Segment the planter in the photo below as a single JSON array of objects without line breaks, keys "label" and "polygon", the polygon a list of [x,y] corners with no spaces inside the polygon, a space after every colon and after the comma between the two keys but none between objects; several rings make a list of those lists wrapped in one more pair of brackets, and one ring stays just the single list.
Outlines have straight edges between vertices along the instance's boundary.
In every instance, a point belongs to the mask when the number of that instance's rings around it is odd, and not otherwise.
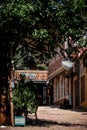
[{"label": "planter", "polygon": [[15,117],[14,122],[15,124],[13,125],[18,126],[25,126],[25,116],[15,116],[14,119]]}]

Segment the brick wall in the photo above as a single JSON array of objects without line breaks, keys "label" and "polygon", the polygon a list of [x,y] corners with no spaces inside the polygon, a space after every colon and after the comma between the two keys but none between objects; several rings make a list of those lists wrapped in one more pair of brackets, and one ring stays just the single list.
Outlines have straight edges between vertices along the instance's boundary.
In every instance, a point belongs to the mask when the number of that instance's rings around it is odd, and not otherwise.
[{"label": "brick wall", "polygon": [[48,75],[49,75],[61,67],[61,62],[63,58],[61,57],[59,58],[54,62],[52,63],[54,64],[49,65],[48,70]]}]

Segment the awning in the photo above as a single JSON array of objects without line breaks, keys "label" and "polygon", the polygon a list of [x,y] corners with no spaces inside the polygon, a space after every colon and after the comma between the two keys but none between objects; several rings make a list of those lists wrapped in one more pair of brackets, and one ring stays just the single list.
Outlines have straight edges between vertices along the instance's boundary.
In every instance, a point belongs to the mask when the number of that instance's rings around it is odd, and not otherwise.
[{"label": "awning", "polygon": [[48,80],[50,80],[55,77],[55,76],[59,74],[65,70],[64,67],[61,66],[61,67],[49,75],[48,76]]}]

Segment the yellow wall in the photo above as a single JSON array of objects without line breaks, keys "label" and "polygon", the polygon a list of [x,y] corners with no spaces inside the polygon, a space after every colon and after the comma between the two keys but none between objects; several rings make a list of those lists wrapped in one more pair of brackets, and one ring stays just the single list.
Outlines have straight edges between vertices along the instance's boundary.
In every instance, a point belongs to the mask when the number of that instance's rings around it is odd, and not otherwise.
[{"label": "yellow wall", "polygon": [[83,72],[85,76],[85,101],[80,104],[81,107],[83,108],[87,108],[87,68],[86,66],[83,70]]}]

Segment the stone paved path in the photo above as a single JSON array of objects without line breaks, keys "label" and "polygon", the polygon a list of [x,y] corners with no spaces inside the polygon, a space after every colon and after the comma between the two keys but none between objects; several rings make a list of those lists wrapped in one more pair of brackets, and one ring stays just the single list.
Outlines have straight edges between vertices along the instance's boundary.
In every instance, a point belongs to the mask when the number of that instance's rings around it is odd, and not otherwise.
[{"label": "stone paved path", "polygon": [[29,115],[29,121],[27,125],[28,126],[22,127],[9,127],[3,129],[5,130],[87,130],[87,111],[83,111],[79,109],[75,110],[71,109],[69,110],[59,109],[58,107],[54,106],[40,106],[38,109],[37,116],[38,114],[38,124],[35,124],[35,119],[34,115]]}]

